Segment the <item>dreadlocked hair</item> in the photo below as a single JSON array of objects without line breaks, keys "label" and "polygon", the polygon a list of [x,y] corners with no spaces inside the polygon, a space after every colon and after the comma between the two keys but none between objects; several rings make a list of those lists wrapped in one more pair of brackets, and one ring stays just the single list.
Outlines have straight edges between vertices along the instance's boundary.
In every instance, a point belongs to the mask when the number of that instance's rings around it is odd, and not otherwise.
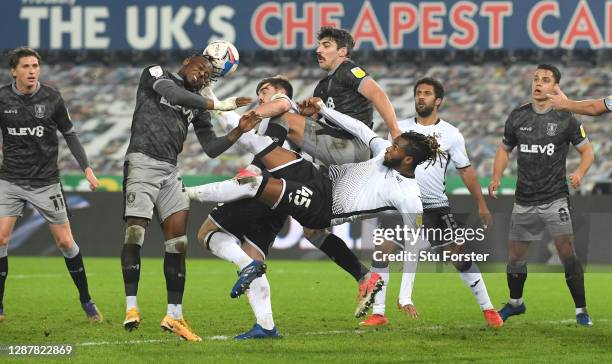
[{"label": "dreadlocked hair", "polygon": [[401,133],[401,137],[410,142],[409,143],[405,150],[405,153],[413,157],[414,167],[415,167],[427,161],[429,163],[424,167],[427,168],[439,161],[441,166],[443,166],[443,159],[447,159],[446,153],[440,149],[440,146],[437,140],[434,136],[429,136],[413,131]]}]

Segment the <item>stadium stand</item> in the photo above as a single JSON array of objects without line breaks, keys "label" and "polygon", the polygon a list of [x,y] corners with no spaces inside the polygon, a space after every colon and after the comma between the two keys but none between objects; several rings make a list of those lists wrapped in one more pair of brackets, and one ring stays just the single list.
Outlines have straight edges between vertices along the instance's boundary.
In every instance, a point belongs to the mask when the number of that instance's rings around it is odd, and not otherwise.
[{"label": "stadium stand", "polygon": [[[412,86],[415,80],[426,75],[440,79],[448,92],[440,114],[464,133],[469,154],[480,176],[490,176],[495,151],[500,142],[505,120],[511,110],[529,100],[530,84],[534,64],[473,63],[446,65],[440,62],[427,67],[422,60],[418,63],[402,62],[383,64],[370,59],[368,70],[387,92],[400,119],[411,116],[414,112]],[[99,62],[82,64],[60,63],[43,66],[43,81],[60,89],[68,105],[84,146],[93,166],[98,174],[122,174],[123,158],[129,139],[129,131],[141,67],[124,64],[110,66]],[[287,76],[293,83],[297,101],[310,96],[316,83],[323,73],[310,62],[293,63],[291,54],[281,66],[256,66],[252,67],[242,64],[235,75],[214,85],[215,92],[221,98],[233,95],[253,96],[256,85],[261,78],[279,74]],[[604,64],[592,67],[586,63],[560,67],[563,74],[561,86],[569,96],[578,99],[608,96],[612,66]],[[249,161],[250,156],[241,156],[232,150],[214,161],[203,154],[194,134],[190,133],[179,162],[184,175],[232,175]],[[612,116],[596,118],[580,117],[594,146],[596,156],[611,155],[612,141],[605,136],[612,133]],[[587,178],[585,189],[589,191],[596,182],[612,178],[612,161],[605,158],[597,158]],[[60,155],[60,168],[64,173],[79,172],[77,163],[65,147]],[[0,81],[3,85],[12,81],[7,68],[0,70]],[[568,171],[578,163],[578,154],[572,150],[569,157]],[[375,128],[381,135],[385,134],[380,117],[375,114]],[[512,162],[506,174],[516,174],[516,164]]]}]

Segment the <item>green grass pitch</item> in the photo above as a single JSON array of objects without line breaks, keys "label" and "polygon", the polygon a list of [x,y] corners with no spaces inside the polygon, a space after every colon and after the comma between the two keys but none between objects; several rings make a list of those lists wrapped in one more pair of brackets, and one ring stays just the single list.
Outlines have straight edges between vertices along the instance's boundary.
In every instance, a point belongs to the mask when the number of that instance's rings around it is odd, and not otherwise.
[{"label": "green grass pitch", "polygon": [[[388,291],[387,312],[392,325],[380,330],[362,330],[353,316],[357,284],[330,261],[269,261],[268,275],[271,285],[275,321],[283,339],[236,342],[231,337],[250,328],[254,320],[246,298],[231,299],[228,294],[236,276],[232,265],[218,260],[188,260],[187,284],[184,305],[185,316],[204,341],[200,343],[188,343],[160,330],[159,323],[165,313],[166,298],[161,259],[143,259],[139,298],[143,319],[139,329],[130,333],[123,330],[124,298],[119,258],[85,258],[92,296],[104,315],[105,321],[99,325],[87,322],[78,302],[78,296],[61,258],[36,258],[10,257],[8,278],[4,301],[6,321],[0,324],[0,344],[76,344],[75,352],[71,357],[18,358],[14,361],[135,363],[202,362],[349,362],[442,362],[446,361],[495,362],[612,362],[612,273],[587,273],[586,280],[588,306],[595,325],[591,328],[576,327],[574,319],[574,308],[562,274],[533,273],[529,275],[525,290],[527,314],[510,319],[500,331],[487,328],[481,313],[469,291],[456,273],[424,273],[417,275],[413,297],[421,316],[416,322],[399,314],[395,305],[401,275],[393,273]],[[490,295],[497,308],[508,297],[505,274],[489,273],[484,276]],[[3,353],[0,362],[12,361]]]}]

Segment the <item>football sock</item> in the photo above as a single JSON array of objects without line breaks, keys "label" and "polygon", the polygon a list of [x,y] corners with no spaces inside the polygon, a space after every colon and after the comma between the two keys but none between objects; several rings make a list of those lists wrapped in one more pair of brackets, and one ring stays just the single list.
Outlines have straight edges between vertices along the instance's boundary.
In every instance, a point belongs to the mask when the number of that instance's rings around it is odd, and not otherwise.
[{"label": "football sock", "polygon": [[386,291],[390,277],[389,268],[390,267],[386,267],[378,268],[372,266],[371,271],[379,274],[383,280],[383,284],[382,288],[375,297],[373,305],[373,314],[385,315]]},{"label": "football sock", "polygon": [[5,286],[5,282],[8,274],[8,261],[7,252],[9,246],[5,245],[0,247],[0,309],[3,309],[3,299]]},{"label": "football sock", "polygon": [[357,257],[347,246],[341,238],[333,234],[329,234],[319,248],[322,251],[339,266],[353,276],[358,281],[362,279],[370,270],[362,264]]},{"label": "football sock", "polygon": [[135,296],[137,295],[141,263],[140,254],[141,246],[134,244],[124,244],[122,250],[121,259],[122,271],[126,296]]},{"label": "football sock", "polygon": [[582,265],[578,258],[575,255],[563,260],[563,264],[565,272],[566,283],[569,289],[575,304],[575,308],[582,308],[586,307],[586,301],[584,283],[584,274]]},{"label": "football sock", "polygon": [[234,263],[241,270],[254,260],[246,254],[238,244],[238,243],[234,237],[224,232],[216,231],[209,234],[207,238],[207,245],[211,252],[216,256],[224,260]]},{"label": "football sock", "polygon": [[137,296],[126,296],[126,311],[131,309],[133,308],[137,308]]},{"label": "football sock", "polygon": [[167,311],[166,315],[167,315],[175,319],[179,320],[183,318],[182,308],[182,304],[168,304],[167,307]]},{"label": "football sock", "polygon": [[167,303],[176,305],[182,303],[183,294],[184,290],[186,269],[185,264],[185,253],[173,253],[165,252],[164,259],[164,275],[166,280],[167,296]]},{"label": "football sock", "polygon": [[481,310],[493,309],[494,307],[491,302],[488,292],[481,273],[477,265],[470,261],[470,265],[467,270],[460,272],[460,276],[464,282],[470,289],[476,300],[480,306]]},{"label": "football sock", "polygon": [[66,266],[73,281],[79,292],[79,299],[81,303],[88,303],[91,299],[88,289],[88,284],[82,256],[77,245],[74,241],[72,247],[67,250],[62,250],[64,257]]},{"label": "football sock", "polygon": [[271,330],[275,326],[273,318],[271,300],[271,294],[270,285],[265,274],[260,277],[253,280],[249,288],[246,293],[249,302],[255,315],[257,323],[266,330]]},{"label": "football sock", "polygon": [[510,292],[510,299],[518,299],[522,298],[524,285],[527,278],[527,267],[525,261],[516,261],[507,265],[507,282]]}]

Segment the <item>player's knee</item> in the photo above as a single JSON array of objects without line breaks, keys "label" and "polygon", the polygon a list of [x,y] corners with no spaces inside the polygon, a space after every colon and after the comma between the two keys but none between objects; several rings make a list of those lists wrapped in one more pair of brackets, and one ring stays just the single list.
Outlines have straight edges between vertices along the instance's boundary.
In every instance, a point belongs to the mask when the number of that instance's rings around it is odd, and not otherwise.
[{"label": "player's knee", "polygon": [[520,260],[516,259],[518,260],[510,260],[510,261],[507,266],[507,273],[514,274],[526,274],[527,272],[527,262],[524,260]]},{"label": "player's knee", "polygon": [[56,244],[61,251],[64,251],[71,250],[74,243],[72,236],[68,235],[57,237],[56,238]]},{"label": "player's knee", "polygon": [[207,219],[202,225],[199,230],[197,236],[198,242],[207,249],[209,249],[207,241],[212,233],[216,231],[219,231],[219,228],[209,219]]},{"label": "player's knee", "polygon": [[168,253],[177,254],[184,254],[186,253],[186,249],[188,242],[187,236],[183,235],[172,239],[170,239],[164,242],[165,247],[165,251]]},{"label": "player's knee", "polygon": [[328,231],[324,230],[304,229],[304,235],[307,240],[313,245],[318,248],[320,248],[330,233]]},{"label": "player's knee", "polygon": [[7,246],[9,242],[10,238],[10,234],[2,232],[0,232],[0,246]]},{"label": "player's knee", "polygon": [[127,227],[125,233],[124,244],[129,244],[141,246],[143,245],[145,232],[145,228],[139,225],[132,225]]}]

